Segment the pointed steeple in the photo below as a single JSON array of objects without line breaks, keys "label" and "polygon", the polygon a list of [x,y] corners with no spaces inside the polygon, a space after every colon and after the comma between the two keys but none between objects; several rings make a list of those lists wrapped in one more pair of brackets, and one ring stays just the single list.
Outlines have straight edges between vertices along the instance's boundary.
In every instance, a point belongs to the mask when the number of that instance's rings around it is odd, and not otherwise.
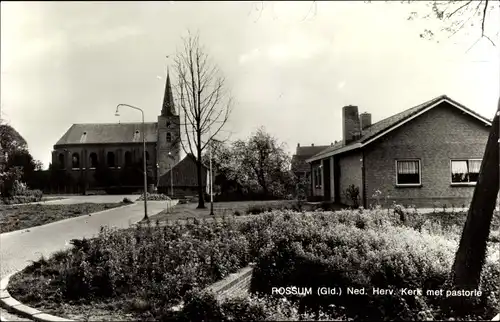
[{"label": "pointed steeple", "polygon": [[161,115],[164,116],[172,116],[176,115],[176,114],[172,92],[170,79],[169,74],[169,70],[167,67],[167,74],[165,90],[162,108]]}]

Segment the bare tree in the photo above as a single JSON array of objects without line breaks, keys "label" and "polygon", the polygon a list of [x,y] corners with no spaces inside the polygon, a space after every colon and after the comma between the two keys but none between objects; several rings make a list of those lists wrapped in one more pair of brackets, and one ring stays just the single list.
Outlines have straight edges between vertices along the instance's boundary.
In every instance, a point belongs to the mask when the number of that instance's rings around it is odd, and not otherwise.
[{"label": "bare tree", "polygon": [[[408,18],[410,20],[417,18],[422,19],[437,19],[441,22],[438,30],[427,28],[420,35],[421,38],[430,39],[435,39],[436,33],[447,34],[450,38],[463,32],[467,33],[474,32],[480,26],[480,34],[473,46],[481,39],[487,39],[493,46],[497,46],[495,42],[492,38],[494,36],[498,37],[499,31],[487,27],[496,26],[495,21],[498,21],[498,17],[492,17],[491,14],[498,10],[500,4],[499,0],[459,1],[446,0],[448,1],[432,1],[428,2],[429,11],[425,12],[411,12]],[[402,1],[405,3],[411,3],[415,1]]]},{"label": "bare tree", "polygon": [[228,120],[232,107],[232,100],[225,86],[225,80],[216,64],[212,62],[204,47],[200,43],[198,34],[193,34],[189,32],[187,37],[183,38],[183,47],[176,55],[174,60],[177,77],[177,86],[175,86],[177,101],[180,107],[184,139],[180,141],[183,149],[187,154],[193,157],[197,167],[197,180],[199,201],[198,208],[205,208],[204,201],[202,162],[203,152],[214,137],[218,135]]},{"label": "bare tree", "polygon": [[[491,223],[499,189],[499,123],[500,101],[492,123],[492,126],[484,154],[480,172],[461,237],[451,274],[453,287],[460,289],[476,289],[479,285],[482,269],[486,258],[487,244]],[[480,33],[478,38],[469,49],[473,47],[480,39],[487,39],[493,46],[497,46],[488,33],[496,30],[488,30],[488,21],[492,20],[491,26],[499,26],[493,22],[498,19],[490,16],[495,9],[499,9],[500,1],[489,0],[471,1],[433,1],[429,3],[430,13],[423,15],[413,11],[408,19],[420,17],[426,19],[431,18],[438,19],[441,23],[438,32],[426,28],[420,36],[426,39],[433,39],[437,32],[446,34],[452,37],[462,32],[469,33],[476,30],[480,25]],[[459,298],[457,307],[467,309],[466,303]],[[494,35],[498,37],[498,28]]]}]

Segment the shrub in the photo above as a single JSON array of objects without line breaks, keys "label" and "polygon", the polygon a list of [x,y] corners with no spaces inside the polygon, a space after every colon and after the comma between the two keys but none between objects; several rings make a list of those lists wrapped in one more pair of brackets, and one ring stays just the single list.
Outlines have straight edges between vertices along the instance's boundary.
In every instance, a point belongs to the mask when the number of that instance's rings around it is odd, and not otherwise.
[{"label": "shrub", "polygon": [[345,195],[347,199],[351,202],[353,207],[356,208],[360,207],[359,206],[359,196],[360,198],[359,188],[352,184],[350,185],[349,185],[345,192]]},{"label": "shrub", "polygon": [[[164,194],[146,193],[147,200],[150,201],[164,201],[171,200],[171,198]],[[138,200],[143,201],[144,199],[144,194],[140,194],[142,195],[138,198]]]},{"label": "shrub", "polygon": [[21,193],[23,194],[15,194],[3,199],[3,203],[8,205],[11,204],[21,204],[41,201],[43,197],[43,194],[41,190],[30,190],[26,188],[22,185],[20,185],[16,187],[16,191],[19,193],[23,192]]},{"label": "shrub", "polygon": [[122,202],[126,204],[129,204],[134,202],[129,199],[130,198],[125,197]]},{"label": "shrub", "polygon": [[[278,298],[250,296],[243,298],[228,298],[218,301],[212,293],[203,291],[191,293],[187,300],[186,304],[176,320],[181,321],[261,321],[292,321],[313,320],[313,316],[309,314],[299,314],[298,306],[289,301],[285,298]],[[332,320],[332,316],[323,313],[317,320]]]},{"label": "shrub", "polygon": [[44,272],[50,271],[47,288],[59,290],[54,296],[56,301],[83,301],[108,298],[138,299],[128,302],[136,312],[140,299],[147,299],[150,305],[149,312],[156,316],[160,316],[170,307],[179,303],[190,290],[204,287],[248,265],[249,259],[249,245],[246,239],[236,230],[233,222],[229,221],[206,223],[195,220],[189,224],[160,227],[146,226],[120,231],[108,228],[102,228],[97,238],[71,241],[74,247],[63,256],[59,256],[59,261],[49,260],[48,264],[41,263]]},{"label": "shrub", "polygon": [[[268,215],[249,223],[245,223],[242,231],[252,240],[251,254],[258,257],[252,280],[252,291],[270,295],[271,287],[287,286],[310,287],[314,290],[318,287],[328,285],[334,281],[335,286],[345,288],[350,287],[364,288],[371,291],[372,287],[391,288],[420,288],[424,290],[445,288],[457,244],[455,240],[419,231],[406,225],[418,220],[411,218],[404,225],[395,214],[387,216],[383,211],[365,211],[361,212],[341,211],[333,214],[319,213],[314,216],[309,214],[292,216],[285,219],[285,215]],[[328,309],[329,305],[346,308],[343,312],[351,318],[415,320],[420,318],[431,311],[435,318],[445,318],[442,299],[435,297],[423,297],[419,299],[402,296],[385,297],[368,295],[363,297],[330,296],[297,298],[290,298],[316,313]],[[473,317],[478,318],[488,317],[490,311],[498,305],[498,291],[494,291],[491,285],[481,285],[485,294],[473,308]],[[489,268],[483,272],[483,276],[498,274],[498,269]]]}]

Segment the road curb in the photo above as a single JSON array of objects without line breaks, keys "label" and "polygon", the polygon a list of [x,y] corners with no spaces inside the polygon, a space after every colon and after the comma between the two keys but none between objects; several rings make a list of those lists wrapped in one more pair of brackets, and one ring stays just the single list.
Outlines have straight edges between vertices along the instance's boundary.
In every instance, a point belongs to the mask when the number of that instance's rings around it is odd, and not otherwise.
[{"label": "road curb", "polygon": [[12,297],[7,290],[7,288],[10,278],[16,273],[12,273],[3,278],[0,282],[0,305],[8,311],[16,314],[20,316],[34,320],[34,321],[47,322],[74,321],[74,320],[67,319],[45,313],[36,309],[23,304]]}]

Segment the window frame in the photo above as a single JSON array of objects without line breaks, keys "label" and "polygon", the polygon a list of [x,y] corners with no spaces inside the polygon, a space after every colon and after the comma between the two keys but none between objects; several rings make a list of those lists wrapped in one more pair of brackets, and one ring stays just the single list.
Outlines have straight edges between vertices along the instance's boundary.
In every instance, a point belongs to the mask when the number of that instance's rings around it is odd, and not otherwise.
[{"label": "window frame", "polygon": [[167,132],[166,135],[166,141],[167,143],[171,143],[173,140],[171,132]]},{"label": "window frame", "polygon": [[[453,161],[459,162],[460,161],[466,161],[468,169],[469,169],[469,161],[481,161],[481,165],[483,161],[483,159],[479,158],[452,158],[454,159],[450,159],[449,167],[449,171],[450,177],[449,175],[450,181],[450,185],[453,186],[475,186],[477,183],[477,181],[457,182],[453,182],[453,180],[452,165]],[[466,174],[469,175],[469,172]]]},{"label": "window frame", "polygon": [[[422,185],[422,164],[421,159],[413,158],[407,158],[403,159],[396,159],[395,162],[395,175],[396,187],[421,187]],[[418,166],[419,182],[417,183],[406,183],[406,184],[398,182],[398,174],[399,176],[398,169],[398,162],[407,162],[410,161],[418,161]]]},{"label": "window frame", "polygon": [[[80,170],[81,166],[80,161],[80,156],[78,152],[74,152],[73,154],[72,152],[72,158],[71,162],[72,170]],[[75,167],[74,159],[76,155],[77,163],[78,167]]]}]

